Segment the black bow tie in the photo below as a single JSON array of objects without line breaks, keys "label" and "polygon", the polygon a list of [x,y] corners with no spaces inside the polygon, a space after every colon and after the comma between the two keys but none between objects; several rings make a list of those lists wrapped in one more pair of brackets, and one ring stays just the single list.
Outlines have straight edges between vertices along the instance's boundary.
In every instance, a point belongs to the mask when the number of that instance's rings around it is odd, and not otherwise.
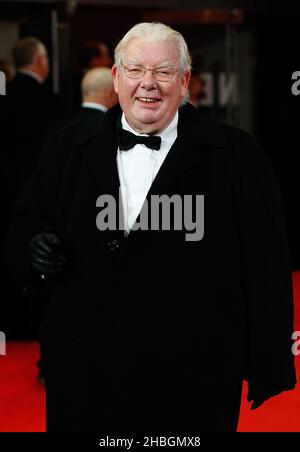
[{"label": "black bow tie", "polygon": [[159,150],[161,145],[161,137],[157,136],[138,136],[126,130],[120,128],[118,131],[118,139],[119,149],[122,150],[127,151],[132,148],[137,144],[144,144],[149,148],[155,150]]}]

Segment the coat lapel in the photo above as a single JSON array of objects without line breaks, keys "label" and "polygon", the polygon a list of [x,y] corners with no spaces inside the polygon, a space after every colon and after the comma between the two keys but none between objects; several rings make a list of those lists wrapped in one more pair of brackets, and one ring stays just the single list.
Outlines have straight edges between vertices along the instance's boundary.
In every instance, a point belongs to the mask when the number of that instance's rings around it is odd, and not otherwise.
[{"label": "coat lapel", "polygon": [[190,168],[193,163],[193,155],[194,147],[193,143],[181,137],[177,137],[177,138],[165,159],[158,173],[151,186],[147,195],[147,199],[154,194],[162,194],[169,185],[178,177],[189,168]]},{"label": "coat lapel", "polygon": [[[213,130],[211,121],[201,116],[189,103],[179,110],[178,135],[172,147],[166,157],[162,165],[147,194],[146,199],[136,220],[136,224],[140,222],[141,212],[151,204],[151,196],[156,195],[160,196],[166,193],[170,184],[178,179],[183,174],[197,164],[199,169],[198,176],[201,181],[201,185],[207,190],[209,186],[210,162],[211,154],[209,151],[214,148],[224,148],[228,146],[228,141],[226,136],[220,128],[220,134],[216,135]],[[137,235],[130,233],[129,237],[133,238]],[[197,194],[189,192],[185,194]],[[197,185],[197,180],[193,182]]]},{"label": "coat lapel", "polygon": [[195,162],[200,160],[203,165],[205,161],[203,151],[213,147],[224,147],[227,145],[225,136],[220,135],[215,137],[210,131],[210,121],[199,115],[195,109],[188,104],[179,110],[178,136],[162,165],[147,195],[147,199],[154,194],[162,194],[172,182],[182,174],[193,166]]}]

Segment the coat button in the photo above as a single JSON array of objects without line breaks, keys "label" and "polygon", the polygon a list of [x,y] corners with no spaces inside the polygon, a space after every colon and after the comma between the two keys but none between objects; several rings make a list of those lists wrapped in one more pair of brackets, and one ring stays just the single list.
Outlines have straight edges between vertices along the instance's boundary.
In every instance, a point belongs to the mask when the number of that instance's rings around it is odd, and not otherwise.
[{"label": "coat button", "polygon": [[119,244],[117,240],[112,240],[114,241],[108,242],[108,245],[111,251],[115,251],[119,246]]}]

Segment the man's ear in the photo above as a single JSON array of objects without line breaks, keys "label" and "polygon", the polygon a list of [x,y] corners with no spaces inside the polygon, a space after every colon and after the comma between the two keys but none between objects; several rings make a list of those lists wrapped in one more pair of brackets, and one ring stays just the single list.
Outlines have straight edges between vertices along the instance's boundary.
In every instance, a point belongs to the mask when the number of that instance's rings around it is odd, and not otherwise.
[{"label": "man's ear", "polygon": [[42,55],[37,55],[35,59],[35,65],[39,67],[42,65],[42,61],[43,57]]},{"label": "man's ear", "polygon": [[118,93],[118,77],[119,75],[117,66],[114,64],[111,70],[112,75],[113,79],[114,87],[116,93]]},{"label": "man's ear", "polygon": [[109,95],[109,99],[111,106],[111,107],[117,103],[118,103],[118,95],[116,93],[114,88],[112,86],[112,90],[111,88]]},{"label": "man's ear", "polygon": [[191,72],[189,71],[185,71],[181,78],[182,86],[182,96],[184,97],[188,88],[189,83],[191,75]]}]

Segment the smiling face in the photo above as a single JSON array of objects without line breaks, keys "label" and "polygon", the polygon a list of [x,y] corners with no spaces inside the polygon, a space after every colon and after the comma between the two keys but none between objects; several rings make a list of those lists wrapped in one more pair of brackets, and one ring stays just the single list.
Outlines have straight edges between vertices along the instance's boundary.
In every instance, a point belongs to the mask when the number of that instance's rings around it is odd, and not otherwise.
[{"label": "smiling face", "polygon": [[[134,79],[128,78],[125,74],[122,66],[119,70],[114,64],[112,71],[114,82],[115,90],[118,94],[120,104],[125,115],[126,119],[133,129],[140,133],[145,133],[149,134],[158,133],[165,129],[171,122],[186,92],[190,74],[188,70],[183,76],[177,69],[171,80],[167,81],[158,81],[154,79],[151,71],[147,71],[142,79]],[[173,67],[173,73],[178,67],[178,53],[174,43],[170,41],[154,42],[149,42],[141,39],[134,38],[129,43],[125,49],[122,64],[127,67],[136,66],[156,70],[159,68]]]}]

